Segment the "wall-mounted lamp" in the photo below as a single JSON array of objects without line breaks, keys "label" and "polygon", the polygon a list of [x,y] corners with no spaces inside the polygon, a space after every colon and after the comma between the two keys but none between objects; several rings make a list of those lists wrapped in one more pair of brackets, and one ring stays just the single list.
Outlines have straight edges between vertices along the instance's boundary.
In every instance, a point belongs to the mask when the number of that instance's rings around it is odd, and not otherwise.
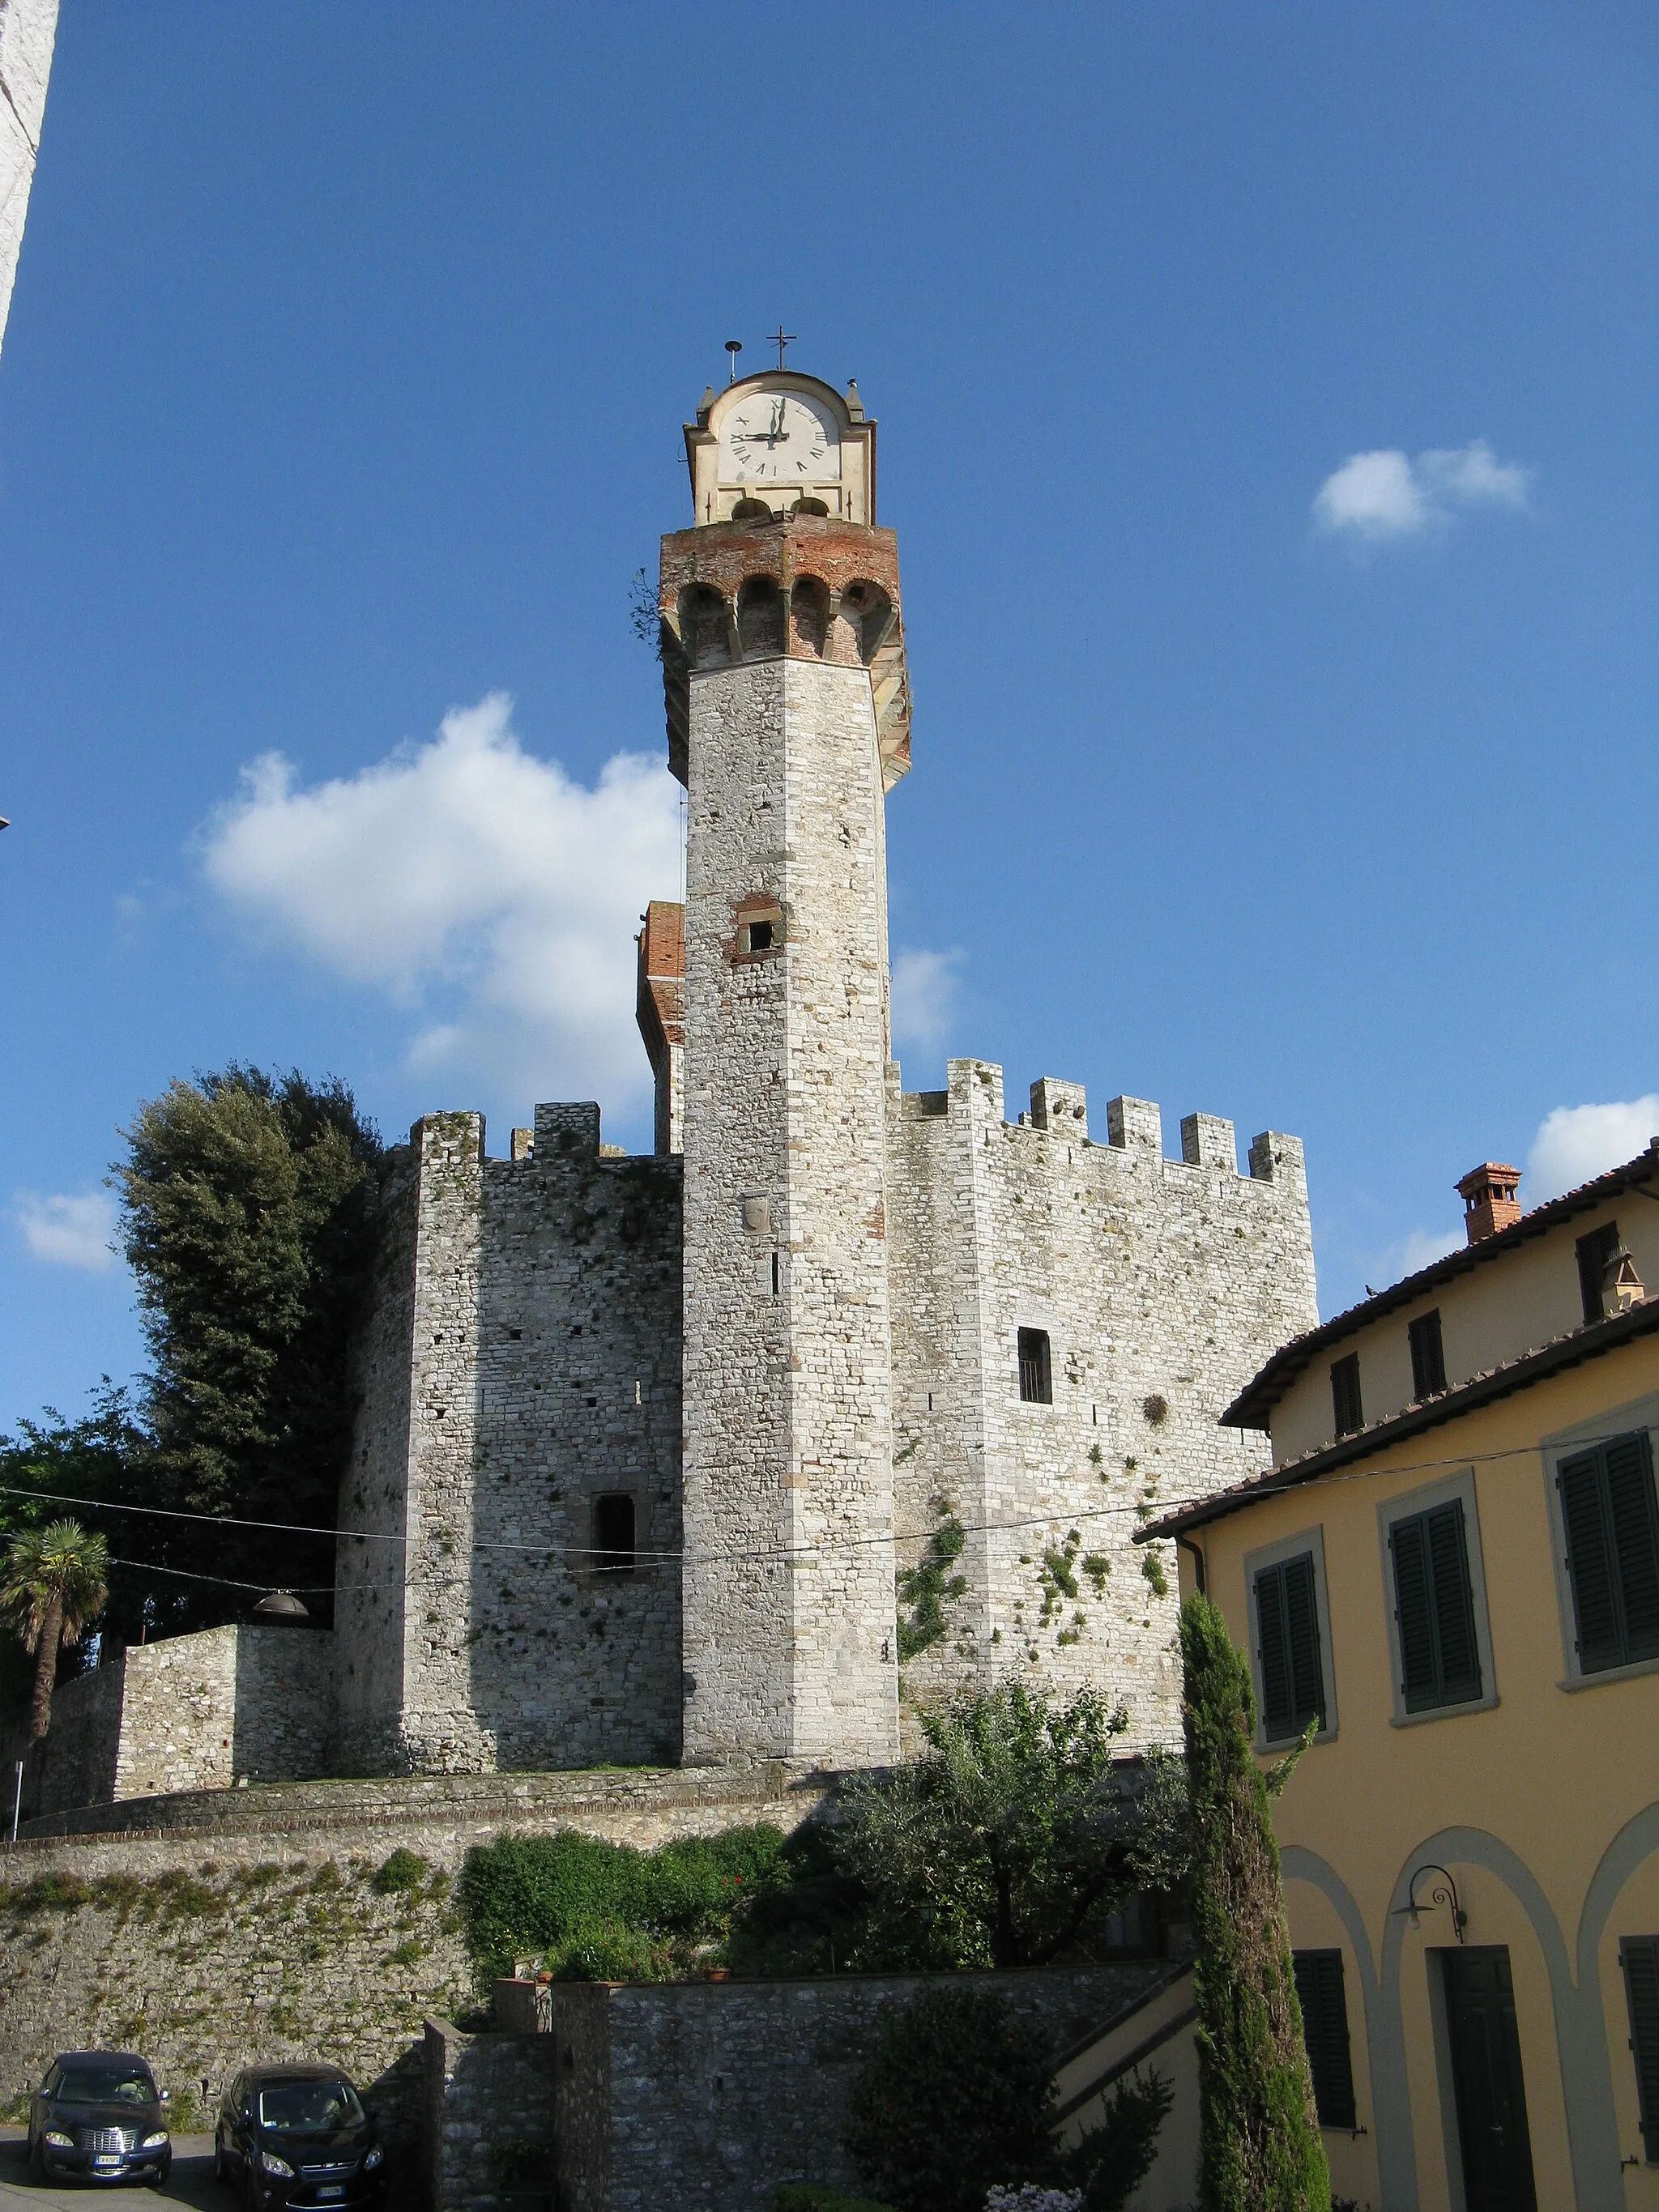
[{"label": "wall-mounted lamp", "polygon": [[[1449,1907],[1457,1942],[1462,1945],[1468,1915],[1460,1904],[1455,1880],[1445,1868],[1430,1862],[1415,1869],[1409,1882],[1407,1903],[1395,1911],[1409,1915],[1413,1930],[1419,1926],[1420,1911],[1441,1905]],[[1426,1899],[1419,1899],[1416,1893],[1419,1880],[1425,1874],[1440,1876],[1440,1881],[1431,1889]]]}]

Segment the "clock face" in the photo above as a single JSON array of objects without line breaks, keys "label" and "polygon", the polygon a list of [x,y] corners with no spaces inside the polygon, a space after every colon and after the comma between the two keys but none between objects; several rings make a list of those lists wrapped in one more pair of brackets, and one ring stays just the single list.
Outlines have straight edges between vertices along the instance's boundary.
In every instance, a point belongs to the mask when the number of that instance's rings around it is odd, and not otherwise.
[{"label": "clock face", "polygon": [[756,484],[801,486],[840,479],[840,449],[836,430],[811,400],[796,392],[757,391],[745,398],[727,416],[721,430],[720,481],[723,485]]}]

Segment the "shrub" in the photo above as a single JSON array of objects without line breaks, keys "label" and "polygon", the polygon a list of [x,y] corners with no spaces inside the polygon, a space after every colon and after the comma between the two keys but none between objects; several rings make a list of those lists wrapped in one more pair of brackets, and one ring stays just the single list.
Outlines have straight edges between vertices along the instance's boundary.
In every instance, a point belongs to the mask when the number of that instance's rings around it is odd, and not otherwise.
[{"label": "shrub", "polygon": [[392,1851],[371,1879],[373,1887],[381,1894],[416,1892],[423,1883],[428,1869],[428,1863],[424,1857],[400,1846]]},{"label": "shrub", "polygon": [[979,2212],[994,2185],[1061,2179],[1051,2138],[1053,2089],[1048,2055],[1000,1996],[948,1981],[929,1986],[882,2021],[853,2088],[845,2144],[861,2179],[901,2212]]},{"label": "shrub", "polygon": [[567,1832],[540,1837],[506,1835],[469,1853],[460,1880],[459,1899],[468,1947],[483,1975],[509,1972],[518,1957],[540,1954],[556,1974],[574,1979],[667,1979],[703,1963],[724,1943],[740,1902],[775,1880],[785,1841],[780,1830],[763,1824],[710,1838],[678,1840],[648,1853]]}]

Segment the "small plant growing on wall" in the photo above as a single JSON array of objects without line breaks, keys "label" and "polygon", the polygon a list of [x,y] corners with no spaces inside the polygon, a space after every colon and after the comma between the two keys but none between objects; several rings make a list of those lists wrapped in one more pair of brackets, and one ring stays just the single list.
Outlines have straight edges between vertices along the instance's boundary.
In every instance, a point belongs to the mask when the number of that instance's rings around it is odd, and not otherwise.
[{"label": "small plant growing on wall", "polygon": [[1168,1595],[1169,1586],[1167,1573],[1164,1564],[1156,1549],[1150,1546],[1143,1552],[1142,1573],[1156,1596],[1161,1599]]},{"label": "small plant growing on wall", "polygon": [[965,1547],[965,1531],[945,1499],[935,1499],[935,1508],[943,1516],[930,1535],[923,1558],[915,1567],[902,1571],[896,1579],[899,1602],[909,1608],[908,1618],[901,1617],[897,1625],[897,1650],[902,1665],[944,1636],[947,1627],[945,1607],[960,1598],[968,1589],[966,1577],[949,1573]]},{"label": "small plant growing on wall", "polygon": [[1148,1425],[1156,1427],[1162,1426],[1168,1419],[1170,1409],[1167,1400],[1162,1394],[1154,1393],[1146,1396],[1143,1402],[1143,1414]]},{"label": "small plant growing on wall", "polygon": [[392,1851],[373,1877],[372,1887],[382,1895],[416,1892],[423,1885],[428,1871],[428,1862],[421,1855],[400,1847]]}]

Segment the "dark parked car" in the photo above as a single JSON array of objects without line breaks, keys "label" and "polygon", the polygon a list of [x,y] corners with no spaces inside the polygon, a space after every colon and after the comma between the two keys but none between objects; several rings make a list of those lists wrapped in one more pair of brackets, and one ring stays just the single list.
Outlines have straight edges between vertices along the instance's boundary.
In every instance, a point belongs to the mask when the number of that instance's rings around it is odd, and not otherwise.
[{"label": "dark parked car", "polygon": [[250,2069],[237,2076],[223,2097],[216,2127],[214,2169],[220,2181],[241,2191],[246,2204],[259,2212],[269,2207],[298,2208],[380,2205],[385,2198],[385,2155],[375,2128],[347,2076],[331,2066],[277,2065]]},{"label": "dark parked car", "polygon": [[29,2164],[36,2179],[76,2177],[116,2181],[165,2181],[171,2165],[171,2143],[163,2108],[165,2100],[144,2058],[131,2053],[82,2052],[56,2057],[30,2104],[27,2126]]}]

